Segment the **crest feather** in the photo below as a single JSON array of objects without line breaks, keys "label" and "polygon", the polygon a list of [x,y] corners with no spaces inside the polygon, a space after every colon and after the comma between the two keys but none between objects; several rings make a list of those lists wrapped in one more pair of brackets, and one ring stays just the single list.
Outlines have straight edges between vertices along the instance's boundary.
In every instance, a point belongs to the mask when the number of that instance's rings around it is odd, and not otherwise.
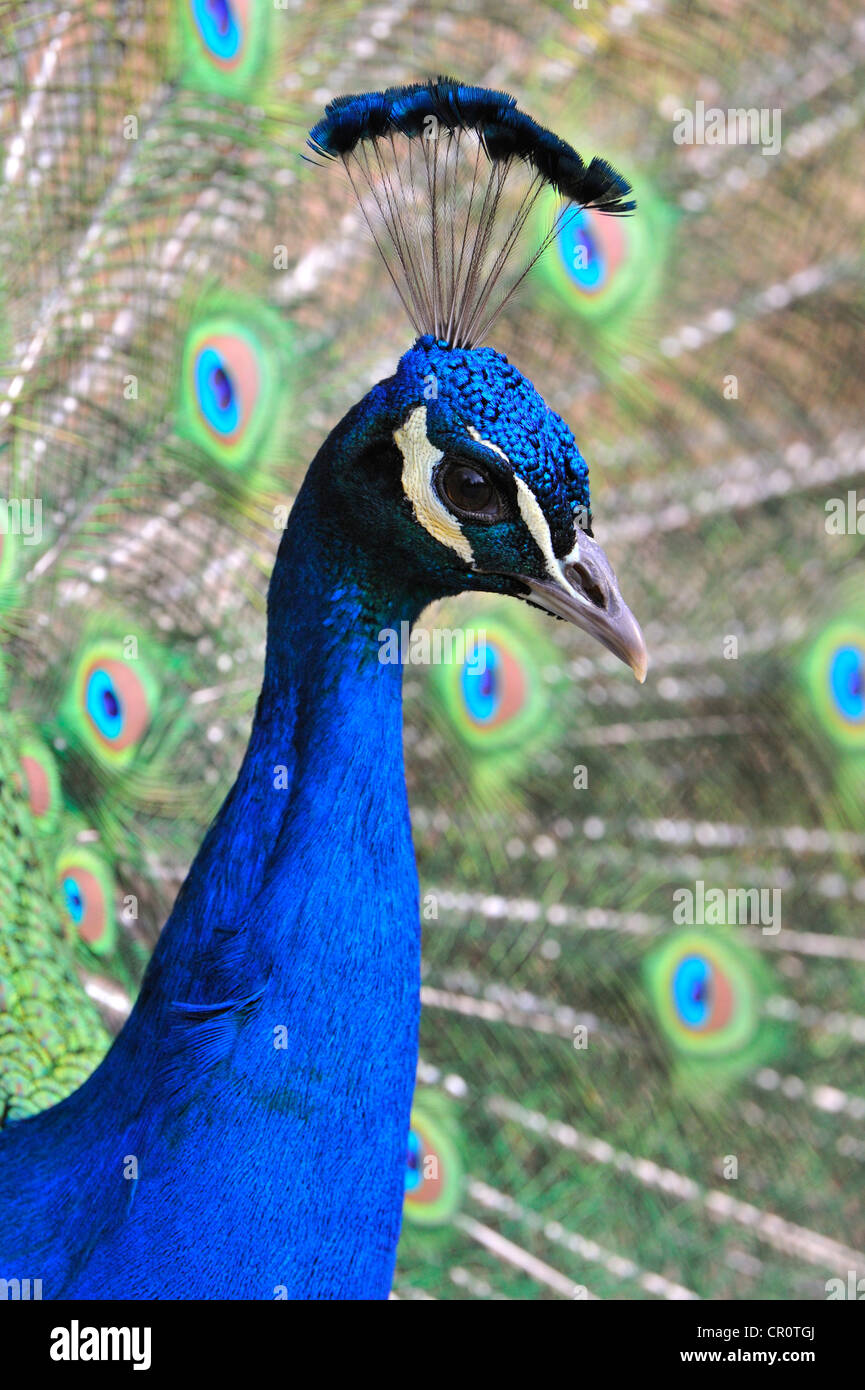
[{"label": "crest feather", "polygon": [[[515,99],[505,92],[464,85],[442,76],[432,81],[334,99],[310,133],[308,144],[315,154],[343,164],[380,252],[415,330],[458,347],[475,347],[483,340],[510,296],[570,216],[589,207],[614,216],[634,211],[630,185],[610,164],[596,156],[587,166],[575,149],[517,107]],[[561,200],[551,225],[525,263],[514,265],[512,254],[543,191],[552,188]]]}]

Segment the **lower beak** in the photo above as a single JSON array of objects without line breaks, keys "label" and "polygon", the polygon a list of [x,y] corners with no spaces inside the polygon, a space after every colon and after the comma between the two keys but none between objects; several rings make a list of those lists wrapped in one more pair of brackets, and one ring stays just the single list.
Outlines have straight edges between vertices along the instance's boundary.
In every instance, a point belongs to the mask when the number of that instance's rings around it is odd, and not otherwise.
[{"label": "lower beak", "polygon": [[542,579],[521,575],[516,578],[530,590],[531,602],[583,629],[629,666],[640,683],[644,683],[649,658],[638,622],[622,599],[614,571],[602,548],[589,535],[582,535],[579,542],[578,556],[561,562],[561,580]]}]

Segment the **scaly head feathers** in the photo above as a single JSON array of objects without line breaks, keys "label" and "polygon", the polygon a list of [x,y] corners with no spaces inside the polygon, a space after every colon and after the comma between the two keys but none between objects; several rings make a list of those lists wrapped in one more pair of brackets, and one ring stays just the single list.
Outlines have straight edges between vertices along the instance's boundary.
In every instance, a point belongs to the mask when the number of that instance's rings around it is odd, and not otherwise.
[{"label": "scaly head feathers", "polygon": [[317,485],[326,484],[328,510],[377,562],[383,574],[397,572],[430,597],[477,589],[520,597],[584,628],[629,664],[642,681],[647,657],[638,626],[621,598],[612,568],[590,532],[588,469],[568,427],[517,369],[492,348],[456,349],[425,335],[404,354],[393,377],[379,383],[333,432],[314,471]]}]

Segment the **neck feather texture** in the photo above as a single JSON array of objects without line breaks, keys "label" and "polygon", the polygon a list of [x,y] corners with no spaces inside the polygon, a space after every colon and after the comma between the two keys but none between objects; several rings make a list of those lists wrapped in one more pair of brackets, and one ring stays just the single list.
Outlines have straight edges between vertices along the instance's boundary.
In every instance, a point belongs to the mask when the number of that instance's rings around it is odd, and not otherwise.
[{"label": "neck feather texture", "polygon": [[[409,1115],[416,1068],[420,973],[418,895],[402,760],[401,667],[378,662],[378,631],[414,619],[432,595],[405,592],[348,539],[328,513],[320,454],[294,506],[270,585],[266,671],[248,749],[237,780],[203,844],[154,953],[136,1007],[104,1063],[82,1090],[46,1116],[53,1153],[68,1153],[57,1199],[69,1204],[68,1230],[91,1232],[86,1249],[45,1244],[53,1279],[67,1296],[168,1297],[387,1297],[401,1220]],[[39,1116],[31,1129],[33,1155],[46,1151]],[[139,1167],[134,1184],[118,1180],[131,1154]],[[47,1177],[33,1168],[34,1202]]]},{"label": "neck feather texture", "polygon": [[[252,965],[258,956],[247,916],[303,864],[305,876],[341,878],[340,864],[365,873],[368,864],[385,864],[405,842],[408,827],[402,748],[402,667],[379,662],[380,629],[415,619],[432,594],[409,593],[372,563],[362,548],[348,542],[328,516],[314,469],[294,505],[275,567],[268,600],[268,642],[264,679],[247,752],[240,774],[204,844],[179,897],[167,941],[173,978],[194,990],[203,983],[200,971],[189,968],[190,947],[229,959],[236,971],[238,954]],[[278,974],[288,961],[277,952],[269,967]],[[182,951],[169,950],[179,926],[183,933]]]}]

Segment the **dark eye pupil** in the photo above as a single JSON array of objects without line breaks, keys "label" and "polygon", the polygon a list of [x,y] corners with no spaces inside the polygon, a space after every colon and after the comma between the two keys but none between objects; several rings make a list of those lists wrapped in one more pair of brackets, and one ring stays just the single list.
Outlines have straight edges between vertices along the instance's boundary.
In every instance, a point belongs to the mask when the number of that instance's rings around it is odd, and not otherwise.
[{"label": "dark eye pupil", "polygon": [[494,499],[494,489],[490,482],[478,470],[466,465],[460,465],[448,469],[443,480],[444,489],[449,500],[457,507],[465,511],[471,512],[484,511]]}]

